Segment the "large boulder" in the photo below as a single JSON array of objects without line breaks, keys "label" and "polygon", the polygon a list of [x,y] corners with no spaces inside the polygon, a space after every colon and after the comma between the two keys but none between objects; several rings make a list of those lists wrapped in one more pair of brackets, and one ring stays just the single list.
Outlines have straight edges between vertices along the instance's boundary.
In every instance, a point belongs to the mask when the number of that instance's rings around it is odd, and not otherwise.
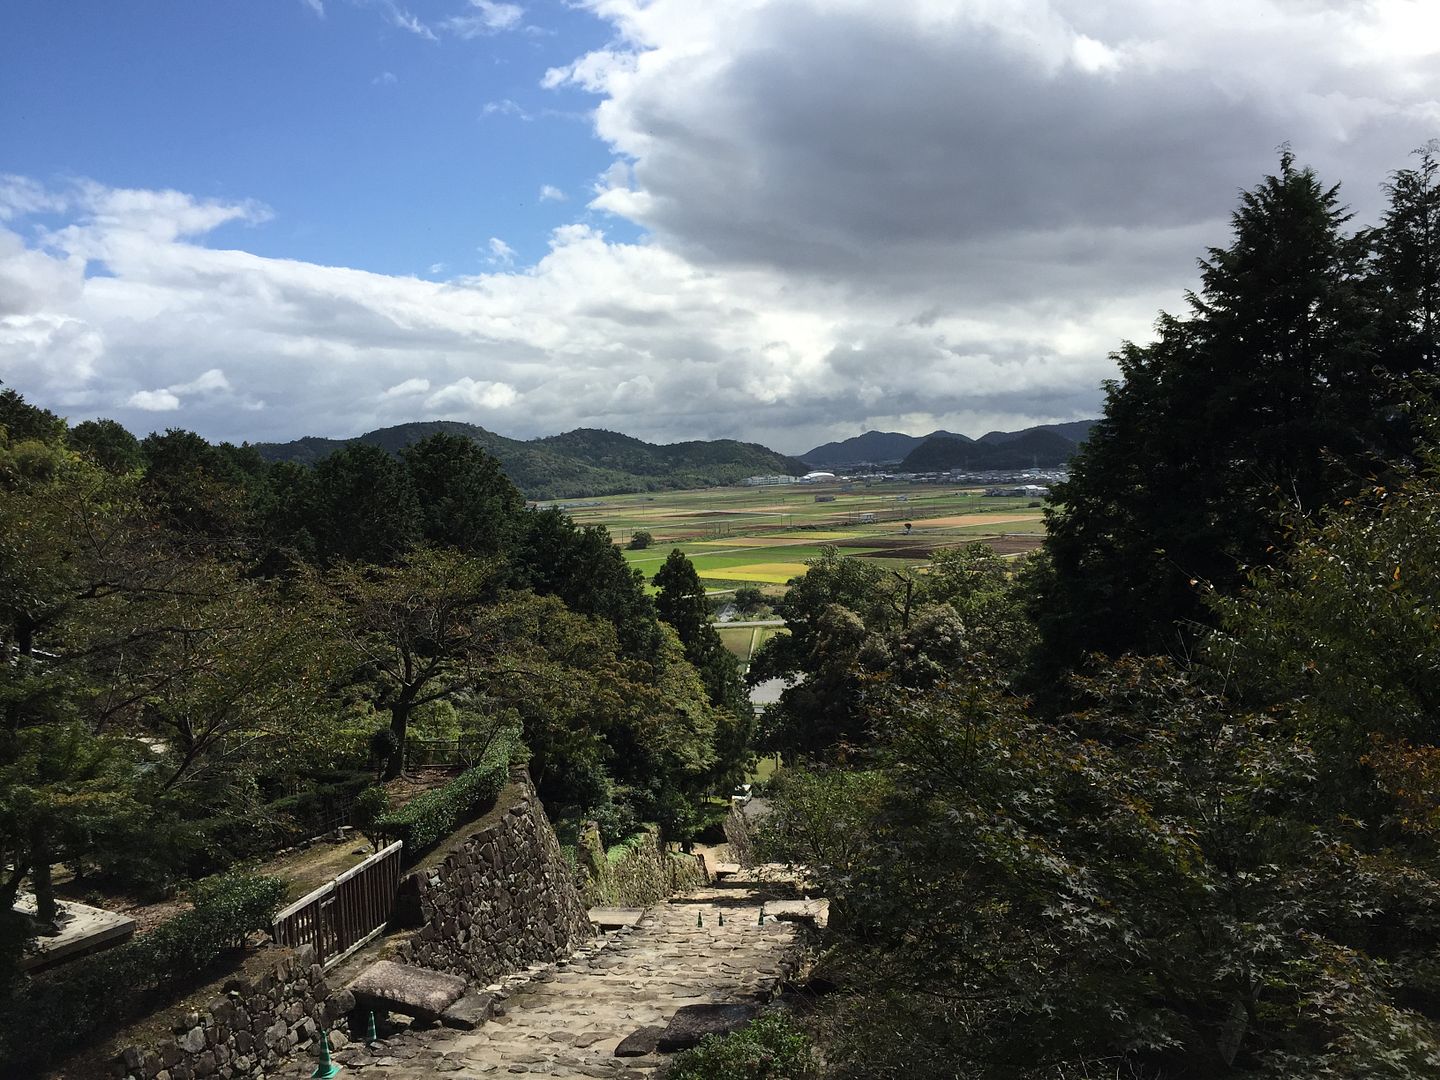
[{"label": "large boulder", "polygon": [[357,1008],[395,1012],[429,1022],[437,1021],[467,991],[467,982],[460,977],[382,959],[366,968],[347,988],[356,998]]},{"label": "large boulder", "polygon": [[705,1036],[713,1034],[724,1035],[745,1025],[757,1016],[759,1010],[755,1005],[740,1003],[702,1004],[684,1006],[675,1013],[657,1041],[657,1050],[668,1053],[690,1048],[698,1044]]}]

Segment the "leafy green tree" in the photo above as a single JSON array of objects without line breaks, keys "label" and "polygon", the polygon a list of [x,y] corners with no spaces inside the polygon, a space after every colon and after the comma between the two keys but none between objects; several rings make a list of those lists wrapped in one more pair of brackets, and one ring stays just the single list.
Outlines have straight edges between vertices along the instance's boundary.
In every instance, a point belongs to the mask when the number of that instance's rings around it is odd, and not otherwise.
[{"label": "leafy green tree", "polygon": [[383,565],[393,563],[410,550],[423,534],[421,512],[409,474],[401,463],[381,449],[361,443],[351,443],[316,464],[313,474],[313,499],[309,516],[318,554],[327,561],[356,561]]},{"label": "leafy green tree", "polygon": [[405,741],[412,713],[423,706],[475,687],[493,656],[473,626],[479,612],[497,596],[496,571],[492,564],[451,551],[419,550],[393,567],[343,567],[333,572],[331,582],[341,606],[342,627],[360,664],[358,677],[373,688],[375,708],[388,713],[395,742],[383,773],[385,780],[400,776],[404,766]]},{"label": "leafy green tree", "polygon": [[431,543],[451,546],[474,555],[499,555],[509,547],[525,503],[520,493],[501,470],[498,461],[471,439],[438,432],[400,452],[423,516],[423,537]]},{"label": "leafy green tree", "polygon": [[1122,377],[1107,384],[1105,410],[1047,509],[1049,573],[1040,579],[1034,613],[1041,630],[1048,671],[1072,665],[1084,651],[1177,650],[1177,624],[1205,618],[1197,582],[1232,592],[1248,567],[1265,562],[1276,537],[1275,513],[1285,502],[1309,510],[1337,500],[1376,459],[1393,426],[1389,389],[1374,348],[1374,306],[1368,297],[1367,236],[1348,233],[1336,187],[1325,187],[1310,169],[1297,169],[1287,149],[1279,173],[1242,195],[1229,247],[1210,249],[1188,320],[1162,315],[1153,345],[1125,344],[1115,357]]},{"label": "leafy green tree", "polygon": [[623,651],[630,656],[643,659],[655,657],[662,642],[653,603],[645,594],[642,574],[627,564],[603,526],[580,527],[559,510],[529,511],[523,517],[520,536],[512,561],[516,585],[542,594],[558,596],[574,612],[606,618],[615,628]]},{"label": "leafy green tree", "polygon": [[763,591],[756,587],[746,586],[736,589],[733,598],[734,602],[739,611],[746,614],[752,614],[765,606],[767,600]]},{"label": "leafy green tree", "polygon": [[83,422],[69,429],[67,437],[71,447],[114,474],[124,474],[144,467],[145,457],[135,436],[116,421],[102,418]]},{"label": "leafy green tree", "polygon": [[167,525],[179,531],[219,541],[232,541],[245,534],[249,514],[251,478],[233,454],[211,444],[196,433],[181,429],[168,429],[164,434],[152,433],[139,443],[146,462],[143,484],[147,502],[164,518]]},{"label": "leafy green tree", "polygon": [[633,550],[640,550],[650,547],[654,542],[654,538],[653,534],[645,530],[637,530],[632,534],[627,547]]},{"label": "leafy green tree", "polygon": [[0,390],[0,425],[11,444],[31,441],[54,444],[63,439],[65,432],[65,421],[51,412],[26,402],[18,392],[12,389]]}]

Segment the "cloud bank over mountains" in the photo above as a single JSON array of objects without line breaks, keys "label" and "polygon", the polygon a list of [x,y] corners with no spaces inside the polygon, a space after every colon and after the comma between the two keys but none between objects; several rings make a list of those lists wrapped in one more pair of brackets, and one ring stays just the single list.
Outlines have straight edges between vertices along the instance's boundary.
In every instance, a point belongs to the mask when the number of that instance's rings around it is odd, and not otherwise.
[{"label": "cloud bank over mountains", "polygon": [[[611,43],[534,79],[595,95],[594,129],[615,157],[588,197],[570,192],[575,221],[554,230],[541,260],[522,267],[503,238],[475,238],[492,271],[438,282],[247,253],[244,231],[284,212],[252,201],[39,177],[0,177],[0,379],[75,420],[110,414],[140,432],[173,424],[230,440],[349,434],[419,417],[467,420],[519,438],[596,425],[654,440],[739,436],[791,452],[868,428],[979,431],[1094,415],[1120,339],[1146,336],[1159,307],[1178,309],[1205,245],[1223,243],[1235,195],[1275,165],[1275,146],[1285,139],[1370,222],[1378,216],[1380,182],[1415,146],[1440,133],[1440,9],[1408,1],[1234,0],[1181,8],[1165,0],[889,0],[589,1],[585,6],[614,30]],[[534,18],[514,5],[475,4],[476,33]],[[638,243],[606,237],[614,218],[645,230]],[[547,184],[541,197],[559,204],[566,193]]]}]

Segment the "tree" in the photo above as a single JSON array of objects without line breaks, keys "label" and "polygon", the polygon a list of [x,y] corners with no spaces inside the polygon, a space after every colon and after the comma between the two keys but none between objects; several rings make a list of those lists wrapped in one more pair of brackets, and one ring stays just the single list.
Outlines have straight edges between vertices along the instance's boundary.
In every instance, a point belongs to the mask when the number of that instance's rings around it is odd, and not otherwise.
[{"label": "tree", "polygon": [[525,506],[524,498],[502,471],[497,460],[482,449],[474,440],[438,432],[400,452],[421,510],[423,538],[433,544],[448,545],[474,555],[500,555],[512,544],[518,518]]},{"label": "tree", "polygon": [[1440,146],[1433,141],[1415,152],[1419,163],[1413,168],[1397,170],[1385,187],[1390,200],[1381,228],[1376,231],[1376,277],[1379,288],[1388,366],[1394,371],[1425,371],[1433,374],[1440,359],[1440,162],[1435,158]]},{"label": "tree", "polygon": [[496,598],[496,575],[494,564],[449,551],[419,550],[393,567],[351,567],[334,570],[331,581],[343,608],[344,629],[361,664],[359,676],[373,687],[375,708],[388,712],[395,744],[382,776],[388,780],[401,774],[404,764],[405,741],[411,716],[418,708],[476,686],[492,656],[474,630],[478,612]]},{"label": "tree", "polygon": [[633,550],[640,550],[650,547],[654,542],[654,535],[648,531],[642,530],[638,530],[633,533],[627,547]]},{"label": "tree", "polygon": [[88,457],[110,472],[124,474],[144,467],[145,459],[138,440],[118,422],[108,419],[96,419],[82,422],[69,430],[67,438],[71,448]]},{"label": "tree", "polygon": [[692,563],[679,549],[674,549],[651,581],[656,589],[656,607],[660,618],[674,628],[685,650],[686,657],[697,669],[713,704],[736,714],[748,712],[749,706],[740,678],[738,665],[711,622],[705,592]]},{"label": "tree", "polygon": [[351,443],[316,464],[313,474],[313,501],[308,515],[318,554],[327,561],[355,561],[379,564],[393,563],[410,550],[422,534],[421,512],[409,474],[401,463],[379,448],[362,443]]},{"label": "tree", "polygon": [[1162,315],[1152,345],[1125,344],[1115,356],[1122,377],[1106,384],[1105,410],[1047,509],[1049,572],[1039,577],[1034,613],[1041,630],[1046,671],[1072,666],[1084,651],[1178,650],[1176,625],[1206,618],[1197,582],[1233,592],[1247,568],[1265,562],[1276,538],[1275,515],[1284,502],[1310,510],[1341,498],[1376,461],[1393,425],[1387,381],[1375,368],[1373,307],[1367,296],[1367,236],[1344,232],[1349,216],[1339,205],[1337,187],[1324,187],[1310,169],[1297,169],[1287,149],[1278,172],[1244,195],[1232,219],[1232,243],[1201,262],[1202,286],[1186,320]]},{"label": "tree", "polygon": [[580,527],[558,509],[525,512],[512,561],[514,584],[544,595],[557,595],[571,610],[608,619],[615,628],[623,651],[632,658],[653,658],[662,643],[653,604],[645,594],[643,577],[638,570],[629,566],[603,526]]}]

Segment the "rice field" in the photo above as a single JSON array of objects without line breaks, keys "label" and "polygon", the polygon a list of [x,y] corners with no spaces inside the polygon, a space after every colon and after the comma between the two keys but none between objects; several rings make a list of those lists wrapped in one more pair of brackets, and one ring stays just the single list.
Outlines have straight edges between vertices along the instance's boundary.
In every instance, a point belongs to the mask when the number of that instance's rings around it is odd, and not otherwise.
[{"label": "rice field", "polygon": [[[986,497],[980,490],[888,482],[753,488],[735,487],[617,496],[557,503],[580,525],[605,525],[629,563],[651,579],[673,548],[680,548],[691,559],[705,587],[714,592],[748,585],[776,590],[804,572],[806,564],[830,545],[851,556],[874,559],[895,569],[926,564],[932,550],[982,540],[1005,554],[1019,554],[1037,547],[1044,532],[1040,509],[1026,498]],[[640,551],[623,547],[638,530],[653,534],[654,544]]]}]

